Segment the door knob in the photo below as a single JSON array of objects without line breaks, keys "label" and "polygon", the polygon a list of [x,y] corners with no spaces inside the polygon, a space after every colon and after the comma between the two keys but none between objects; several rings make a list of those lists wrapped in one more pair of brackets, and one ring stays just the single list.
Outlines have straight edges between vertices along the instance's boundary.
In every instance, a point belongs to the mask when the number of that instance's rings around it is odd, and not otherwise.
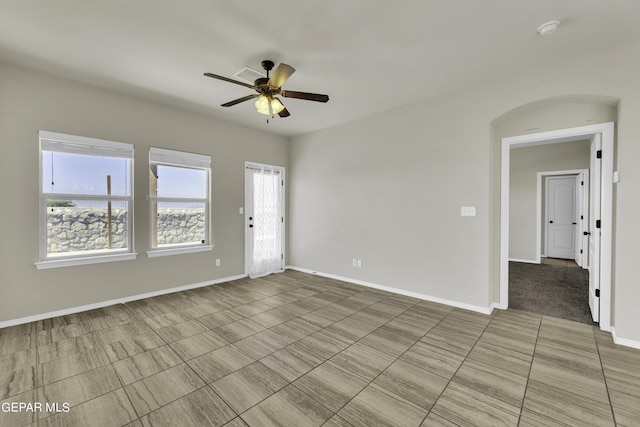
[{"label": "door knob", "polygon": [[249,228],[253,228],[253,224],[251,224],[250,223]]},{"label": "door knob", "polygon": [[553,224],[553,223],[552,219],[551,221],[548,222],[552,224]]}]

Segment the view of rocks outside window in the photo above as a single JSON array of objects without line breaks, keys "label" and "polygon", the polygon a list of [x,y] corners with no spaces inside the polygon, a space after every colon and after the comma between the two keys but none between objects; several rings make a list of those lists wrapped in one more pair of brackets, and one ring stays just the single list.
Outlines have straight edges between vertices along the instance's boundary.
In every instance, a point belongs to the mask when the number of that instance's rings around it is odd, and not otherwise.
[{"label": "view of rocks outside window", "polygon": [[162,208],[158,207],[158,219],[157,226],[158,246],[195,243],[201,244],[205,243],[205,208]]},{"label": "view of rocks outside window", "polygon": [[59,207],[47,207],[47,250],[49,254],[57,254],[64,253],[127,248],[127,209],[112,209],[111,216],[111,248],[109,248],[109,238],[107,208]]},{"label": "view of rocks outside window", "polygon": [[[68,207],[47,207],[47,249],[49,254],[60,254],[101,250],[117,250],[127,248],[127,208],[112,208],[111,215],[111,247],[109,247],[109,228],[106,208]],[[196,208],[171,208],[158,210],[158,246],[194,243],[201,243],[205,238],[204,209]]]}]

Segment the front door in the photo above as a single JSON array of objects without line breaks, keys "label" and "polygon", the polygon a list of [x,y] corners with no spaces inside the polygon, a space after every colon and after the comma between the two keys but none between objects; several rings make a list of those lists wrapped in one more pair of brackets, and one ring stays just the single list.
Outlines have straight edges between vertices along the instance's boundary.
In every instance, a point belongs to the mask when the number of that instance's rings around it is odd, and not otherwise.
[{"label": "front door", "polygon": [[245,269],[247,274],[253,278],[284,271],[284,168],[247,162],[245,166],[245,249],[246,254]]},{"label": "front door", "polygon": [[546,179],[547,225],[547,257],[575,260],[576,255],[576,234],[577,230],[576,209],[576,180],[575,176],[563,176],[559,177],[550,177]]}]

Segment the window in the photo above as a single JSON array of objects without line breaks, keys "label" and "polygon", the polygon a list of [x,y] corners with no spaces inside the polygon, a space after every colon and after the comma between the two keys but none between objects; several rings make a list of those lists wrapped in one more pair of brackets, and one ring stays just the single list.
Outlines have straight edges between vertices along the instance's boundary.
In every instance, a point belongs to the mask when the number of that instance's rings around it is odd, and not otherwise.
[{"label": "window", "polygon": [[133,145],[78,136],[40,131],[40,262],[35,264],[39,269],[93,263],[134,259],[132,240],[133,162]]},{"label": "window", "polygon": [[213,246],[210,241],[210,170],[211,160],[209,156],[151,147],[149,157],[150,170],[149,174],[151,225],[151,250],[147,253],[149,257],[212,250]]}]

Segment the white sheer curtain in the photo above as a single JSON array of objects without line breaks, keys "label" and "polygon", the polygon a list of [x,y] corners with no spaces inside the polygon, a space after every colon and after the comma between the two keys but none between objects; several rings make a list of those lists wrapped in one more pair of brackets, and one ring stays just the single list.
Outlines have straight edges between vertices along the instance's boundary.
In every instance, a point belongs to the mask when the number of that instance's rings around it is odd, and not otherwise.
[{"label": "white sheer curtain", "polygon": [[253,185],[253,255],[249,277],[254,278],[264,276],[269,274],[283,271],[282,248],[282,222],[281,201],[282,187],[280,170],[262,169],[252,169]]}]

